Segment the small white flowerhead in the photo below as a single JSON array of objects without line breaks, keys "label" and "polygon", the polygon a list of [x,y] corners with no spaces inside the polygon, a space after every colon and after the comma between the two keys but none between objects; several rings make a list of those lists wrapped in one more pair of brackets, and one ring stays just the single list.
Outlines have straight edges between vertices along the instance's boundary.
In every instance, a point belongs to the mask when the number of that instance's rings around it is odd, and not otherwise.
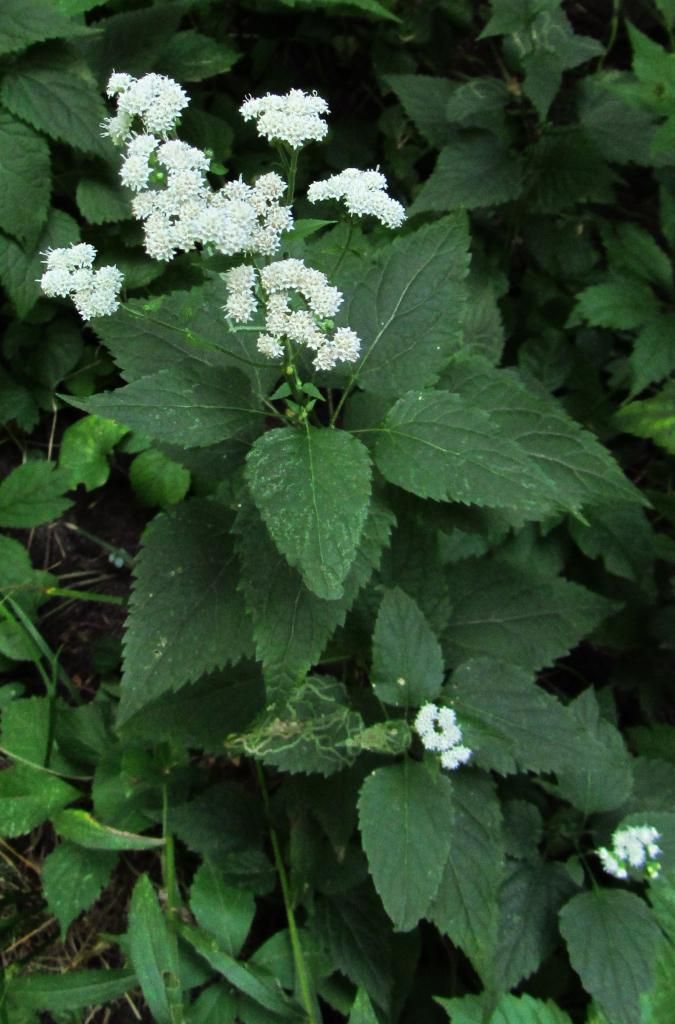
[{"label": "small white flowerhead", "polygon": [[135,117],[140,118],[145,132],[165,138],[168,133],[173,130],[182,111],[189,102],[187,95],[179,84],[165,76],[153,73],[148,74],[139,79],[123,73],[112,73],[107,88],[108,96],[117,97],[117,116],[105,123],[106,131],[114,141],[122,141],[126,138]]},{"label": "small white flowerhead", "polygon": [[42,289],[48,297],[72,297],[77,310],[84,319],[113,314],[120,304],[118,296],[123,282],[123,275],[116,266],[108,265],[93,272],[92,265],[96,256],[96,251],[94,247],[85,243],[80,243],[64,248],[50,250],[44,255],[47,268],[40,281]]},{"label": "small white flowerhead", "polygon": [[440,707],[433,703],[426,703],[419,710],[415,720],[414,726],[419,735],[426,750],[441,754],[441,764],[445,769],[453,770],[469,760],[472,753],[470,749],[462,744],[462,731],[457,722],[454,710],[447,707]]},{"label": "small white flowerhead", "polygon": [[374,170],[363,171],[353,168],[349,168],[323,181],[311,183],[307,195],[310,202],[317,202],[323,200],[343,200],[349,213],[355,216],[373,215],[384,225],[391,228],[399,227],[405,218],[405,211],[401,204],[386,194],[387,179],[378,171]]},{"label": "small white flowerhead", "polygon": [[612,850],[602,847],[596,851],[605,871],[614,877],[624,879],[630,878],[630,872],[639,872],[651,879],[658,877],[661,867],[657,858],[662,853],[657,841],[662,837],[653,826],[643,825],[641,826],[627,826],[612,833]]},{"label": "small white flowerhead", "polygon": [[245,121],[255,120],[258,134],[267,140],[284,142],[294,149],[300,149],[306,142],[322,140],[327,133],[327,126],[320,116],[329,113],[329,108],[325,101],[315,93],[308,94],[299,89],[292,89],[288,94],[282,95],[267,94],[263,97],[247,99],[239,109]]}]

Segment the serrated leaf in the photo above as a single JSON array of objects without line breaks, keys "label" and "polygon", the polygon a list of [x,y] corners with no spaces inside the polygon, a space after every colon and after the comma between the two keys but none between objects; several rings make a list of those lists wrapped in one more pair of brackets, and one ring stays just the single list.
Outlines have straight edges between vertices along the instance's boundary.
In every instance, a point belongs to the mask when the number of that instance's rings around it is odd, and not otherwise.
[{"label": "serrated leaf", "polygon": [[513,665],[483,657],[477,657],[459,666],[452,676],[449,693],[464,735],[464,742],[474,751],[473,760],[480,766],[506,774],[519,770],[554,771],[577,765],[583,753],[583,745],[578,736],[578,724],[565,705],[539,687],[530,673]]},{"label": "serrated leaf", "polygon": [[671,454],[675,454],[675,381],[668,381],[657,394],[650,398],[632,402],[620,408],[614,415],[614,422],[619,429],[633,435],[650,439]]},{"label": "serrated leaf", "polygon": [[181,1003],[179,968],[175,937],[171,935],[156,894],[147,875],[141,875],[136,883],[132,894],[128,918],[128,943],[129,955],[145,999],[157,1024],[171,1024],[175,1019],[174,1014]]},{"label": "serrated leaf", "polygon": [[425,617],[414,600],[398,587],[385,592],[378,614],[373,635],[373,653],[371,683],[376,694],[382,702],[396,706],[416,707],[438,696],[443,682],[444,668],[441,648]]},{"label": "serrated leaf", "polygon": [[464,771],[453,776],[453,795],[454,817],[449,854],[437,893],[431,906],[429,916],[438,929],[465,952],[485,983],[489,984],[489,967],[496,943],[498,918],[498,894],[504,867],[504,848],[500,805],[492,780],[478,772]]},{"label": "serrated leaf", "polygon": [[348,1024],[378,1024],[378,1019],[365,989],[358,988],[349,1017]]},{"label": "serrated leaf", "polygon": [[140,378],[113,392],[96,395],[85,401],[71,401],[76,405],[103,418],[123,423],[131,429],[160,442],[177,444],[184,448],[203,447],[225,440],[246,436],[263,424],[265,414],[253,398],[248,380],[241,372],[230,367],[224,370],[194,362],[183,367],[171,367]]},{"label": "serrated leaf", "polygon": [[529,154],[529,180],[528,203],[532,209],[543,214],[553,214],[569,209],[582,202],[612,203],[614,199],[614,185],[617,179],[614,173],[596,148],[591,138],[577,125],[548,126],[548,130],[533,144]]},{"label": "serrated leaf", "polygon": [[[13,239],[0,234],[0,279],[16,309],[19,318],[24,318],[42,295],[38,281],[45,269],[40,253],[52,248],[64,247],[79,241],[79,229],[75,220],[63,211],[52,209],[34,247],[25,250]],[[22,184],[20,203],[26,203],[26,193]]]},{"label": "serrated leaf", "polygon": [[202,931],[191,926],[183,925],[180,929],[180,934],[213,968],[225,977],[230,984],[253,1000],[257,1004],[282,1017],[295,1017],[292,1012],[294,1005],[286,995],[276,979],[263,969],[238,962],[218,946],[218,942]]},{"label": "serrated leaf", "polygon": [[[143,547],[137,562],[136,577],[124,643],[124,666],[119,724],[162,693],[176,690],[226,662],[235,663],[250,651],[250,628],[246,620],[243,602],[235,590],[238,571],[229,530],[229,517],[223,506],[200,499],[193,499],[155,518],[143,536]],[[198,629],[199,643],[193,641]]]},{"label": "serrated leaf", "polygon": [[513,863],[510,867],[500,893],[498,940],[492,967],[492,984],[497,990],[507,991],[532,974],[559,943],[557,916],[559,908],[576,888],[563,866],[555,863],[551,864],[538,859],[534,862]]},{"label": "serrated leaf", "polygon": [[79,797],[79,791],[55,776],[43,771],[19,764],[15,764],[2,770],[0,774],[0,836],[13,837],[25,834],[50,817],[53,813]]},{"label": "serrated leaf", "polygon": [[256,906],[253,893],[226,884],[222,872],[212,863],[205,861],[198,869],[193,879],[190,894],[190,907],[199,925],[217,939],[221,947],[232,956],[237,956],[245,941],[254,918]]},{"label": "serrated leaf", "polygon": [[543,514],[555,504],[553,489],[547,478],[530,457],[502,430],[497,429],[488,414],[459,395],[439,390],[407,393],[394,405],[376,431],[379,435],[375,450],[375,462],[387,480],[419,496],[437,500],[515,509]]},{"label": "serrated leaf", "polygon": [[31,973],[13,977],[7,991],[8,997],[15,1005],[24,1009],[44,1010],[53,1013],[60,1013],[104,1004],[120,997],[137,986],[136,974],[129,970],[103,969],[99,970],[89,968],[85,970],[73,970],[66,973]]},{"label": "serrated leaf", "polygon": [[569,521],[570,534],[583,553],[590,558],[601,558],[608,573],[631,580],[643,586],[648,586],[656,553],[656,536],[642,509],[631,505],[604,504],[585,508],[585,515],[589,521],[585,524],[573,519]]},{"label": "serrated leaf", "polygon": [[37,57],[30,56],[16,63],[3,77],[0,94],[3,104],[14,114],[48,136],[88,153],[105,156],[111,149],[110,142],[102,139],[100,126],[108,113],[87,66],[68,59],[66,55],[57,54],[50,60],[41,55]]},{"label": "serrated leaf", "polygon": [[13,538],[0,535],[0,595],[12,597],[28,615],[33,616],[40,604],[46,600],[46,588],[57,584],[56,578],[49,573],[33,568],[28,551],[24,545]]},{"label": "serrated leaf", "polygon": [[568,765],[558,776],[558,782],[562,796],[587,816],[593,813],[607,811],[620,807],[630,795],[633,783],[631,760],[620,733],[611,723],[600,716],[600,710],[593,688],[588,688],[567,705],[568,712],[576,722],[579,739],[585,751],[576,764]]},{"label": "serrated leaf", "polygon": [[573,314],[573,322],[585,321],[593,326],[625,330],[631,330],[643,326],[659,314],[660,306],[650,286],[630,278],[616,278],[611,281],[590,286],[577,295],[575,308]]},{"label": "serrated leaf", "polygon": [[24,49],[33,43],[55,38],[81,34],[83,30],[81,26],[67,19],[57,10],[45,5],[39,0],[4,0],[0,9],[0,54],[12,53]]},{"label": "serrated leaf", "polygon": [[71,488],[82,483],[88,491],[101,486],[107,481],[110,470],[108,459],[117,443],[128,433],[128,428],[109,419],[89,415],[78,420],[66,428],[62,437],[59,453],[59,466],[68,473]]},{"label": "serrated leaf", "polygon": [[638,331],[631,353],[628,358],[631,382],[629,398],[633,398],[650,385],[661,381],[670,376],[675,368],[675,316],[667,313],[657,316]]},{"label": "serrated leaf", "polygon": [[254,500],[275,543],[290,565],[297,568],[309,588],[319,597],[329,600],[342,598],[345,579],[354,561],[368,512],[371,486],[370,458],[364,445],[350,434],[341,431],[315,428],[305,424],[304,429],[280,429],[269,431],[256,440],[247,458],[246,478]]},{"label": "serrated leaf", "polygon": [[519,995],[506,995],[499,1001],[490,1020],[490,1024],[572,1024],[570,1017],[553,1002],[536,999],[526,994]]},{"label": "serrated leaf", "polygon": [[585,430],[569,416],[558,402],[535,387],[529,387],[515,371],[495,369],[478,360],[457,358],[444,374],[444,382],[450,390],[458,392],[468,405],[488,415],[495,431],[501,436],[512,440],[545,475],[558,503],[572,510],[591,504],[606,502],[645,502],[640,493],[628,480],[607,450],[590,431]]},{"label": "serrated leaf", "polygon": [[410,216],[428,212],[443,212],[499,205],[518,198],[523,190],[523,159],[507,147],[504,142],[491,133],[483,131],[465,132],[450,129],[448,134],[450,142],[441,149],[434,169],[417,194],[409,212]]},{"label": "serrated leaf", "polygon": [[[6,111],[0,111],[0,229],[32,246],[47,217],[50,196],[51,178],[49,149],[47,143],[30,128]],[[2,37],[0,30],[0,49]]]},{"label": "serrated leaf", "polygon": [[137,498],[141,504],[152,507],[157,506],[164,508],[178,503],[184,499],[190,487],[191,475],[189,471],[159,450],[151,448],[141,453],[134,458],[129,468],[129,479]]},{"label": "serrated leaf", "polygon": [[91,851],[63,841],[45,859],[42,866],[42,878],[44,894],[49,909],[59,922],[62,937],[64,937],[72,921],[84,910],[89,908],[107,884],[117,859],[115,853],[104,851]]},{"label": "serrated leaf", "polygon": [[427,75],[394,74],[383,76],[386,83],[392,87],[408,116],[418,130],[432,146],[440,148],[447,141],[448,125],[446,114],[447,103],[453,93],[454,85],[449,79]]},{"label": "serrated leaf", "polygon": [[114,828],[98,821],[89,812],[79,809],[66,809],[55,814],[53,818],[54,828],[63,839],[89,850],[119,851],[155,849],[164,846],[164,839],[140,835]]},{"label": "serrated leaf", "polygon": [[561,577],[548,580],[491,561],[470,559],[453,567],[450,576],[452,608],[449,625],[442,641],[446,660],[454,664],[471,657],[491,657],[534,670],[548,665],[568,651],[588,635],[607,617],[618,610],[619,605]]},{"label": "serrated leaf", "polygon": [[343,597],[334,601],[324,601],[306,587],[299,573],[290,567],[273,543],[261,519],[253,507],[245,507],[238,514],[234,530],[239,536],[238,547],[242,560],[241,588],[253,621],[253,632],[258,660],[262,662],[268,691],[273,698],[289,690],[297,679],[302,678],[319,659],[332,633],[342,624],[358,593],[378,566],[383,548],[387,546],[394,519],[393,514],[377,500],[372,501],[357,553],[345,580]]},{"label": "serrated leaf", "polygon": [[0,482],[0,526],[12,528],[28,528],[57,519],[72,503],[62,494],[68,487],[67,475],[56,467],[53,462],[32,460],[24,463],[16,468]]},{"label": "serrated leaf", "polygon": [[227,329],[223,321],[224,283],[218,279],[188,291],[177,291],[149,300],[134,300],[122,306],[114,316],[97,319],[93,324],[94,329],[107,346],[126,380],[131,381],[156,373],[159,366],[165,370],[172,366],[185,368],[196,363],[217,368],[235,366],[249,377],[256,393],[266,393],[278,375],[278,369],[263,360],[257,352],[250,332],[234,332]]},{"label": "serrated leaf", "polygon": [[586,990],[590,993],[614,1024],[640,1024],[640,996],[649,989],[652,978],[652,967],[661,935],[658,925],[647,905],[640,897],[624,889],[596,889],[576,895],[560,911],[560,929],[566,943],[572,965],[579,975]]},{"label": "serrated leaf", "polygon": [[173,34],[163,48],[156,68],[180,82],[197,82],[229,71],[241,55],[225,40],[217,40],[193,29],[188,29]]},{"label": "serrated leaf", "polygon": [[388,920],[372,888],[369,884],[348,891],[331,900],[324,898],[317,902],[313,922],[323,947],[332,964],[356,985],[363,987],[378,1006],[387,1011],[390,1004],[392,985],[392,945]]},{"label": "serrated leaf", "polygon": [[82,178],[78,183],[76,191],[76,199],[78,207],[83,217],[91,224],[97,225],[118,222],[131,219],[132,215],[131,204],[133,193],[122,187],[105,181],[92,178]]},{"label": "serrated leaf", "polygon": [[352,291],[344,312],[344,320],[363,340],[362,356],[352,373],[352,378],[366,391],[398,397],[402,392],[434,384],[450,354],[457,349],[459,333],[467,295],[465,281],[468,270],[468,227],[465,215],[459,214],[428,225],[392,243],[384,252],[383,258]]},{"label": "serrated leaf", "polygon": [[269,707],[259,723],[243,735],[227,739],[226,747],[233,752],[242,752],[263,762],[289,772],[313,772],[328,775],[350,765],[358,753],[357,739],[363,727],[361,716],[349,708],[343,685],[327,676],[309,678],[296,688],[288,700]]},{"label": "serrated leaf", "polygon": [[[362,787],[358,803],[360,830],[374,885],[395,928],[401,931],[411,930],[427,914],[439,887],[451,845],[453,810],[453,789],[450,779],[440,773],[432,774],[424,764],[407,759],[402,762],[377,769],[367,777]],[[443,830],[437,827],[438,820],[444,821]]]}]

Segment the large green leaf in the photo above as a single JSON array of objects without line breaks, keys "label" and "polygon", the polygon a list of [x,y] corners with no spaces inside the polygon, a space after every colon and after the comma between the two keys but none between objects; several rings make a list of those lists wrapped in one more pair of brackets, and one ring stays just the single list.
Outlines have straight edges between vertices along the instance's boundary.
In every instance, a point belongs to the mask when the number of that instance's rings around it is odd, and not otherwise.
[{"label": "large green leaf", "polygon": [[65,17],[56,9],[56,5],[46,5],[40,0],[3,0],[0,10],[0,54],[12,53],[24,49],[33,43],[55,38],[80,34],[84,31],[81,26]]},{"label": "large green leaf", "polygon": [[449,130],[449,143],[441,151],[434,169],[418,193],[410,210],[411,216],[431,211],[441,212],[497,205],[518,198],[523,188],[523,159],[513,152],[498,138],[490,132],[467,132]]},{"label": "large green leaf", "polygon": [[48,144],[30,128],[7,112],[0,110],[0,229],[32,245],[47,217],[50,194],[50,159]]},{"label": "large green leaf", "polygon": [[222,369],[195,363],[172,367],[138,379],[117,391],[96,395],[85,401],[71,401],[76,405],[103,418],[120,422],[132,429],[157,441],[176,444],[186,448],[207,446],[227,439],[245,436],[264,422],[264,412],[253,399],[249,382],[242,372],[232,368]]},{"label": "large green leaf", "polygon": [[170,931],[149,877],[144,874],[139,877],[132,894],[128,918],[128,941],[129,955],[144,996],[156,1024],[173,1024],[181,1003],[179,968],[176,940]]},{"label": "large green leaf", "polygon": [[117,829],[96,820],[89,812],[79,809],[66,809],[54,815],[53,824],[56,831],[65,839],[86,849],[99,851],[149,850],[164,846],[164,839],[136,834]]},{"label": "large green leaf", "polygon": [[79,791],[52,774],[20,764],[16,764],[1,770],[0,775],[0,836],[11,837],[25,834],[50,817],[53,813],[79,797]]},{"label": "large green leaf", "polygon": [[57,468],[53,462],[32,460],[24,463],[16,468],[0,482],[0,526],[14,528],[26,528],[36,526],[58,518],[71,503],[63,494],[68,486],[68,475]]},{"label": "large green leaf", "polygon": [[384,76],[385,81],[391,86],[399,99],[403,108],[418,130],[432,146],[441,148],[447,140],[449,129],[446,113],[447,104],[456,85],[447,78],[412,74],[393,74]]},{"label": "large green leaf", "polygon": [[386,479],[421,497],[520,510],[533,515],[543,515],[555,505],[556,498],[552,486],[544,472],[507,432],[499,429],[487,413],[462,396],[439,390],[406,393],[392,408],[377,431],[378,437],[375,452],[376,464]]},{"label": "large green leaf", "polygon": [[102,138],[99,128],[107,112],[92,75],[84,64],[63,58],[64,54],[57,54],[50,60],[42,56],[29,56],[16,63],[3,77],[0,96],[4,105],[15,115],[50,137],[86,152],[101,155],[113,152],[110,143]]},{"label": "large green leaf", "polygon": [[190,907],[199,925],[216,937],[220,946],[232,956],[237,956],[246,939],[255,915],[255,900],[252,893],[226,883],[222,872],[214,865],[206,860],[198,869],[193,879],[190,894]]},{"label": "large green leaf", "polygon": [[561,795],[586,815],[593,813],[612,810],[621,806],[630,795],[633,783],[631,759],[618,729],[608,721],[601,717],[597,699],[593,688],[589,687],[566,707],[577,725],[577,732],[583,746],[583,756],[575,763],[568,764],[558,776]]},{"label": "large green leaf", "polygon": [[512,440],[544,474],[554,488],[557,503],[574,511],[587,504],[644,501],[639,492],[626,478],[618,465],[594,435],[584,429],[566,413],[561,404],[541,390],[529,388],[516,371],[491,368],[483,359],[456,359],[444,375],[444,382],[449,390],[458,392],[467,403],[489,415],[494,431]]},{"label": "large green leaf", "polygon": [[175,690],[217,667],[237,661],[251,650],[250,632],[242,599],[235,589],[238,569],[229,530],[229,515],[224,507],[209,501],[194,499],[156,517],[145,532],[137,569],[124,645],[124,668],[120,717],[122,722],[162,693]]},{"label": "large green leaf", "polygon": [[174,34],[163,48],[158,68],[163,73],[181,82],[191,82],[200,81],[229,71],[240,56],[227,41],[221,38],[217,40],[191,28]]},{"label": "large green leaf", "polygon": [[488,658],[477,657],[462,664],[453,674],[449,692],[463,730],[465,743],[473,749],[475,763],[504,774],[519,770],[556,771],[566,768],[572,770],[592,759],[592,752],[587,753],[579,735],[578,723],[567,707],[540,687],[529,672],[513,665]]},{"label": "large green leaf", "polygon": [[563,865],[537,860],[533,862],[512,863],[500,892],[498,938],[492,968],[492,987],[498,991],[507,991],[532,974],[559,943],[557,914],[562,904],[576,889]]},{"label": "large green leaf", "polygon": [[525,668],[538,669],[550,664],[586,637],[608,616],[619,609],[618,605],[564,578],[543,579],[536,574],[490,560],[469,559],[449,570],[452,609],[443,644],[447,662],[457,664],[466,658],[486,656],[504,660]]},{"label": "large green leaf", "polygon": [[[439,772],[432,773],[426,765],[406,758],[403,762],[376,769],[365,779],[358,802],[360,830],[373,881],[385,908],[397,930],[409,930],[428,914],[430,906],[438,890],[452,843],[453,813],[453,788],[450,779]],[[443,821],[443,829],[438,827],[438,820]]]},{"label": "large green leaf", "polygon": [[467,222],[464,215],[456,215],[426,226],[394,242],[384,253],[383,258],[353,290],[344,308],[344,320],[362,339],[362,357],[351,375],[364,390],[395,397],[412,388],[421,388],[435,383],[450,354],[457,350],[467,293],[465,282],[469,263]]},{"label": "large green leaf", "polygon": [[117,858],[113,852],[86,850],[67,842],[62,842],[45,858],[42,868],[43,891],[50,911],[57,918],[64,938],[70,924],[81,911],[88,909],[108,882]]},{"label": "large green leaf", "polygon": [[118,998],[138,985],[133,971],[112,969],[73,970],[65,973],[31,973],[13,977],[8,987],[8,997],[17,1008],[43,1010],[53,1013],[59,1013],[101,1005]]},{"label": "large green leaf", "polygon": [[278,370],[256,352],[253,333],[247,332],[231,332],[225,323],[222,309],[225,298],[224,283],[218,279],[188,291],[177,291],[149,300],[134,300],[126,304],[113,316],[97,319],[92,326],[106,344],[126,380],[130,381],[156,373],[158,368],[167,369],[173,365],[184,369],[195,362],[214,367],[235,366],[248,376],[256,393],[266,392],[278,375]]},{"label": "large green leaf", "polygon": [[128,220],[132,218],[131,201],[132,195],[131,191],[108,181],[84,177],[78,182],[76,193],[76,201],[81,214],[90,224],[98,225]]},{"label": "large green leaf", "polygon": [[566,942],[571,962],[586,988],[614,1024],[640,1024],[640,995],[650,989],[652,970],[661,934],[657,922],[643,899],[624,889],[596,889],[578,894],[569,901],[560,912],[560,929]]},{"label": "large green leaf", "polygon": [[139,502],[144,506],[165,508],[178,503],[185,498],[190,487],[191,475],[189,471],[158,449],[150,448],[137,455],[129,466],[129,480]]},{"label": "large green leaf", "polygon": [[376,1015],[367,993],[364,989],[358,989],[350,1014],[348,1024],[378,1024],[378,1019]]},{"label": "large green leaf", "polygon": [[370,459],[366,448],[354,436],[342,431],[315,428],[305,424],[304,429],[272,429],[256,440],[247,459],[246,476],[254,500],[275,543],[290,565],[297,568],[309,588],[319,597],[330,600],[343,597],[345,579],[354,561],[368,512],[371,483]]},{"label": "large green leaf", "polygon": [[356,741],[363,728],[361,716],[349,707],[343,685],[327,676],[309,678],[296,688],[288,700],[269,705],[260,721],[249,731],[239,737],[227,739],[227,749],[233,752],[241,752],[288,772],[314,772],[327,775],[340,770],[352,763],[358,752]]},{"label": "large green leaf", "polygon": [[492,781],[481,773],[463,770],[453,777],[454,817],[449,854],[441,881],[429,915],[438,928],[466,953],[485,983],[489,983],[488,970],[496,943],[498,918],[498,896],[504,865],[504,848],[500,804]]},{"label": "large green leaf", "polygon": [[371,683],[378,698],[385,703],[397,706],[416,707],[437,697],[443,682],[444,670],[441,648],[425,617],[414,600],[399,588],[386,591],[380,607],[373,636],[373,657]]},{"label": "large green leaf", "polygon": [[262,662],[267,686],[271,695],[287,692],[296,680],[303,677],[319,659],[332,633],[342,624],[358,593],[378,566],[383,548],[387,545],[394,518],[392,513],[375,499],[371,504],[355,559],[345,579],[343,597],[337,600],[324,600],[308,589],[297,571],[291,568],[276,548],[254,507],[244,507],[237,516],[236,525],[242,562],[241,586],[253,621],[253,632],[258,660]]}]

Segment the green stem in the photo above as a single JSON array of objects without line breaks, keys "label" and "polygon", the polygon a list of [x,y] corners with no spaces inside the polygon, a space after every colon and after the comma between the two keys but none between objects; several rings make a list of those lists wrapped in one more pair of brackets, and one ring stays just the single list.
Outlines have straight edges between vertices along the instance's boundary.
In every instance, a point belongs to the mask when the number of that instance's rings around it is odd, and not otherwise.
[{"label": "green stem", "polygon": [[345,243],[336,263],[332,270],[330,275],[331,279],[336,275],[349,249],[354,227],[354,219],[350,216],[348,223],[348,231]]},{"label": "green stem", "polygon": [[291,155],[288,172],[288,177],[286,201],[288,206],[292,205],[294,197],[297,171],[299,156],[299,149],[293,149]]},{"label": "green stem", "polygon": [[272,822],[269,798],[263,771],[259,763],[255,762],[256,773],[262,796],[264,809],[269,831],[275,864],[280,883],[286,914],[299,991],[307,1016],[308,1024],[321,1024],[318,1007],[313,992],[296,922],[288,878],[282,856],[279,841]]},{"label": "green stem", "polygon": [[103,550],[122,559],[127,566],[133,566],[134,559],[124,550],[112,545],[74,523],[66,522],[65,527],[77,533],[96,544]]},{"label": "green stem", "polygon": [[94,593],[87,591],[51,586],[53,587],[40,588],[43,593],[51,597],[66,597],[86,601],[119,605],[123,605],[126,603],[125,599],[119,596]]},{"label": "green stem", "polygon": [[165,843],[162,853],[162,869],[163,881],[166,894],[167,914],[172,927],[175,920],[175,915],[178,905],[175,863],[175,848],[172,834],[169,829],[168,819],[169,815],[168,786],[165,782],[162,786],[162,832]]}]

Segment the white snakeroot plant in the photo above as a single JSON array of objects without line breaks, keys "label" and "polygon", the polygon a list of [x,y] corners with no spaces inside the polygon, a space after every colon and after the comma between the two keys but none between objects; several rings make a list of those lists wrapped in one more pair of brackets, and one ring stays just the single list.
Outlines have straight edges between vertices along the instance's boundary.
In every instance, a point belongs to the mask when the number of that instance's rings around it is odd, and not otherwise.
[{"label": "white snakeroot plant", "polygon": [[657,841],[662,837],[655,827],[645,825],[640,826],[627,826],[614,832],[612,836],[612,848],[601,847],[596,851],[606,873],[616,878],[624,880],[630,878],[630,872],[643,872],[649,880],[658,877],[661,867],[658,857],[662,853]]},{"label": "white snakeroot plant", "polygon": [[462,743],[462,730],[458,724],[454,710],[447,707],[440,707],[433,703],[426,703],[419,709],[414,725],[426,750],[441,754],[441,765],[448,770],[453,770],[466,763],[470,759],[472,751]]},{"label": "white snakeroot plant", "polygon": [[329,113],[329,108],[326,102],[315,93],[308,94],[298,89],[292,89],[287,95],[266,94],[264,97],[247,99],[239,109],[245,121],[255,120],[258,134],[269,141],[285,143],[296,151],[309,141],[320,141],[326,136],[328,128],[321,116]]},{"label": "white snakeroot plant", "polygon": [[110,265],[93,270],[93,264],[97,254],[94,247],[84,242],[67,247],[48,250],[44,253],[46,269],[40,280],[41,288],[48,297],[71,297],[79,314],[86,320],[115,313],[119,305],[119,294],[123,281],[123,275],[117,267]]}]

